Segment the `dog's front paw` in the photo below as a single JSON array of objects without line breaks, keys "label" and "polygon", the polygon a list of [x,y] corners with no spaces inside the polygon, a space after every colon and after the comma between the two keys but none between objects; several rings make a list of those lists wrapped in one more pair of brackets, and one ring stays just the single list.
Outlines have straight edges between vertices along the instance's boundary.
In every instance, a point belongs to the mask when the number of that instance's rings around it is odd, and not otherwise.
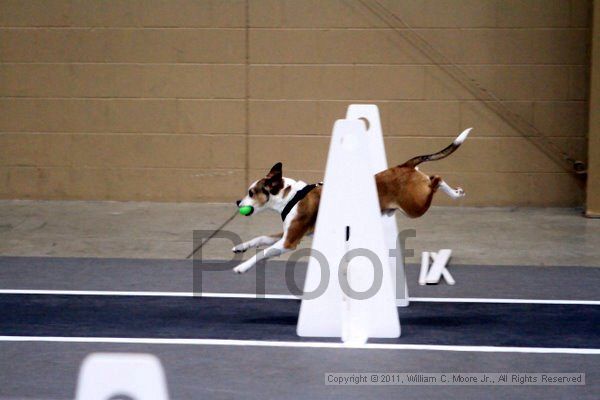
[{"label": "dog's front paw", "polygon": [[464,190],[462,188],[458,187],[455,192],[456,192],[457,196],[460,197],[464,197],[466,194]]},{"label": "dog's front paw", "polygon": [[232,249],[232,252],[237,253],[242,253],[248,250],[247,249],[244,245],[245,244],[241,244],[236,246],[235,245]]}]

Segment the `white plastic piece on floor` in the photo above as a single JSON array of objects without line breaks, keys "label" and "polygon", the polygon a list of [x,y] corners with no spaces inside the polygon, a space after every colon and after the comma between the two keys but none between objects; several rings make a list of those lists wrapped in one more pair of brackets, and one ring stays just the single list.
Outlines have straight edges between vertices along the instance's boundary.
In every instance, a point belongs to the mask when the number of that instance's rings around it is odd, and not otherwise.
[{"label": "white plastic piece on floor", "polygon": [[[366,125],[366,129],[370,163],[372,174],[374,175],[388,168],[379,111],[377,105],[371,104],[353,104],[348,107],[346,119],[358,119],[363,121]],[[392,252],[389,255],[389,264],[392,275],[392,281],[394,285],[397,306],[405,307],[409,305],[409,299],[403,255],[400,243],[397,243],[398,239],[398,230],[395,215],[381,215],[384,232],[385,242],[387,249]]]},{"label": "white plastic piece on floor", "polygon": [[429,252],[422,252],[421,262],[421,266],[419,275],[418,282],[421,285],[426,285],[426,278],[428,271],[430,263],[430,256]]},{"label": "white plastic piece on floor", "polygon": [[[423,285],[426,284],[435,284],[439,283],[442,276],[443,276],[447,283],[451,285],[455,285],[455,281],[447,268],[448,263],[452,253],[451,249],[443,249],[438,252],[422,252],[421,267],[419,278],[419,284]],[[429,260],[431,257],[432,263],[430,267]]]},{"label": "white plastic piece on floor", "polygon": [[103,353],[92,353],[85,358],[80,369],[77,387],[76,400],[105,400],[113,398],[132,398],[138,400],[168,400],[168,395],[166,379],[160,360],[156,356],[149,354]]},{"label": "white plastic piece on floor", "polygon": [[447,268],[446,266],[442,271],[442,275],[445,280],[449,285],[453,285],[456,283],[454,279]]},{"label": "white plastic piece on floor", "polygon": [[[341,337],[345,343],[365,343],[368,338],[394,338],[400,336],[400,326],[388,259],[389,255],[386,243],[375,182],[368,154],[368,141],[364,122],[356,119],[335,121],[328,157],[313,243],[313,254],[309,261],[297,329],[298,336],[319,337]],[[324,256],[329,265],[321,265],[322,260],[314,258],[317,252]],[[318,288],[327,285],[319,295],[313,295]]]}]

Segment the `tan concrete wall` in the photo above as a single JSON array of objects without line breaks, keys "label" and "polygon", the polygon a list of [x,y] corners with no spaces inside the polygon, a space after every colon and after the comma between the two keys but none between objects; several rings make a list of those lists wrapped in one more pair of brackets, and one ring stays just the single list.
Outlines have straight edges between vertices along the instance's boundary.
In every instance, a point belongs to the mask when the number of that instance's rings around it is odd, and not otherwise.
[{"label": "tan concrete wall", "polygon": [[586,206],[586,214],[591,217],[600,217],[600,1],[594,1],[593,24],[593,41],[591,67],[590,112],[588,145],[589,161]]},{"label": "tan concrete wall", "polygon": [[[0,197],[11,198],[200,201],[231,200],[243,193],[248,181],[257,178],[276,161],[283,161],[286,175],[312,181],[322,178],[331,126],[351,102],[376,103],[381,108],[389,161],[396,164],[414,155],[434,151],[446,145],[462,129],[474,125],[473,135],[454,157],[422,168],[443,175],[449,183],[463,186],[469,194],[460,205],[581,205],[585,194],[581,184],[494,115],[356,1],[328,0],[169,0],[76,1],[72,0],[0,0]],[[590,0],[384,0],[385,4],[429,41],[563,147],[580,158],[586,159]],[[450,204],[441,195],[435,204]]]}]

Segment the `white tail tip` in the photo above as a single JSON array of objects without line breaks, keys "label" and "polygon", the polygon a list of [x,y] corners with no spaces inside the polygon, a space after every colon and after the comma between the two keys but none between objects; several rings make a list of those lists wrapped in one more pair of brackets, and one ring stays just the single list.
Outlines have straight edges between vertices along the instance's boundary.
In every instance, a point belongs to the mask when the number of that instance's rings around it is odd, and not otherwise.
[{"label": "white tail tip", "polygon": [[462,144],[466,139],[473,128],[469,128],[465,130],[453,141],[453,144],[458,145]]}]

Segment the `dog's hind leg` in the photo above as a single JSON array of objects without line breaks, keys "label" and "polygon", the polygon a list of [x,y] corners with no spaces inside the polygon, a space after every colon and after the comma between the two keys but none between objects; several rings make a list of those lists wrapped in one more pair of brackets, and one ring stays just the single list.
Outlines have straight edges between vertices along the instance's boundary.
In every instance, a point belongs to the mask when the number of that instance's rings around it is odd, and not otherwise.
[{"label": "dog's hind leg", "polygon": [[232,248],[233,253],[237,253],[244,252],[251,248],[259,247],[264,246],[268,246],[272,245],[282,238],[283,233],[279,233],[273,235],[256,237],[246,242],[244,242]]},{"label": "dog's hind leg", "polygon": [[457,199],[465,196],[465,193],[463,189],[459,187],[460,188],[455,189],[450,186],[445,182],[441,179],[438,185],[438,189],[445,193],[446,194],[453,199]]}]

